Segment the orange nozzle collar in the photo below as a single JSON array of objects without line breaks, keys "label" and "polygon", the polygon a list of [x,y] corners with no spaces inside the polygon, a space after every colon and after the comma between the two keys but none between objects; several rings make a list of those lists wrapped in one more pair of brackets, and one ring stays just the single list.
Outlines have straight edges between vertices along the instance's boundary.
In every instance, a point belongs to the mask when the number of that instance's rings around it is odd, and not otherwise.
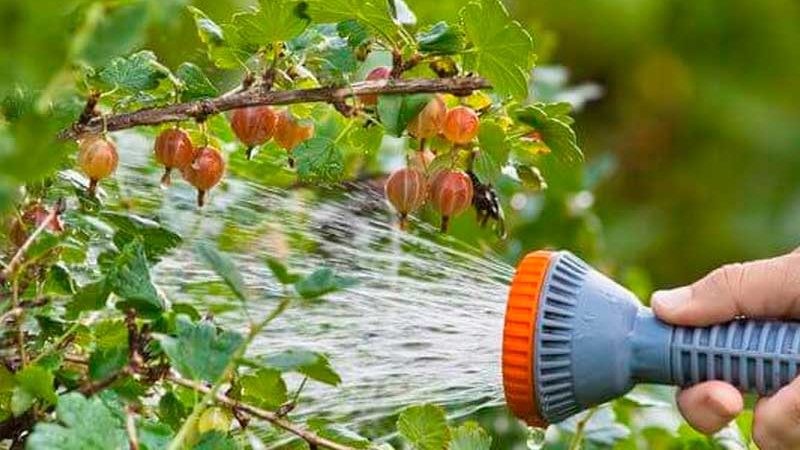
[{"label": "orange nozzle collar", "polygon": [[504,388],[507,405],[516,416],[532,426],[544,427],[549,424],[540,416],[536,397],[534,376],[535,372],[534,361],[536,320],[541,289],[545,280],[553,252],[538,251],[529,254],[521,261],[513,278],[508,299],[503,336],[502,367]]}]

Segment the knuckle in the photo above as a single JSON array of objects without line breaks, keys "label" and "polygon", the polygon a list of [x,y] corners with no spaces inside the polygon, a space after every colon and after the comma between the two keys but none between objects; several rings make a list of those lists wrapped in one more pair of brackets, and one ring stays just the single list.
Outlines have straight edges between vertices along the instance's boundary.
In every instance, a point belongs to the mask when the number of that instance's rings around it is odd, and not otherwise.
[{"label": "knuckle", "polygon": [[753,422],[752,431],[752,439],[760,450],[779,450],[780,448],[775,441],[773,434],[767,425],[765,425],[765,420],[760,419],[757,415]]},{"label": "knuckle", "polygon": [[742,287],[741,281],[745,271],[745,266],[740,263],[735,263],[731,264],[727,264],[713,271],[705,278],[702,281],[703,288],[710,290],[713,294],[729,296],[735,299],[740,295]]}]

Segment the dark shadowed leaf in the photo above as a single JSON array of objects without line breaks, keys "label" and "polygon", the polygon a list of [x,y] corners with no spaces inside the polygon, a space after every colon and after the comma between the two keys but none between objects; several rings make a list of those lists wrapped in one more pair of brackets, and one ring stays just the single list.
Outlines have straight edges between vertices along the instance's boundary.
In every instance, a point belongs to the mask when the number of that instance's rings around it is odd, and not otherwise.
[{"label": "dark shadowed leaf", "polygon": [[431,94],[413,94],[409,95],[379,95],[377,108],[380,119],[387,133],[400,137],[405,130],[408,124],[425,106],[433,97]]},{"label": "dark shadowed leaf", "polygon": [[197,252],[204,261],[222,278],[239,300],[245,302],[248,300],[243,278],[241,274],[229,258],[225,255],[219,252],[208,244],[202,243],[197,246]]},{"label": "dark shadowed leaf", "polygon": [[281,284],[288,285],[294,284],[296,282],[301,278],[300,275],[290,272],[287,266],[277,258],[267,257],[266,262],[270,270],[276,278]]},{"label": "dark shadowed leaf", "polygon": [[123,248],[121,252],[117,254],[113,264],[109,267],[106,279],[113,292],[122,299],[116,305],[118,309],[125,310],[132,308],[142,315],[149,317],[157,316],[164,308],[164,304],[151,280],[148,262],[146,257],[143,243],[138,239],[131,242]]},{"label": "dark shadowed leaf", "polygon": [[241,448],[234,441],[225,434],[218,431],[211,431],[213,432],[204,433],[200,438],[198,443],[193,448],[193,450],[238,450]]},{"label": "dark shadowed leaf", "polygon": [[445,22],[441,21],[419,32],[417,36],[418,47],[420,51],[433,54],[450,55],[460,52],[463,48],[463,37],[460,31]]},{"label": "dark shadowed leaf", "polygon": [[128,443],[125,431],[120,420],[98,396],[88,399],[77,393],[69,393],[59,397],[56,412],[57,423],[39,422],[28,439],[26,449],[31,450],[128,450]]},{"label": "dark shadowed leaf", "polygon": [[157,262],[159,258],[180,244],[183,240],[179,235],[160,223],[138,215],[110,211],[101,213],[101,218],[113,225],[116,230],[114,237],[115,243],[120,249],[136,238],[140,238],[144,247],[147,258],[153,262]]},{"label": "dark shadowed leaf", "polygon": [[218,95],[218,90],[211,82],[197,65],[187,62],[183,62],[176,71],[175,75],[183,84],[183,88],[181,91],[181,97],[183,101],[188,101],[214,97]]},{"label": "dark shadowed leaf", "polygon": [[11,407],[12,411],[15,415],[19,415],[25,412],[33,403],[37,399],[43,401],[46,405],[55,404],[58,400],[54,388],[54,378],[53,373],[43,367],[36,365],[31,365],[16,373],[14,377],[16,385],[13,391],[11,402]]}]

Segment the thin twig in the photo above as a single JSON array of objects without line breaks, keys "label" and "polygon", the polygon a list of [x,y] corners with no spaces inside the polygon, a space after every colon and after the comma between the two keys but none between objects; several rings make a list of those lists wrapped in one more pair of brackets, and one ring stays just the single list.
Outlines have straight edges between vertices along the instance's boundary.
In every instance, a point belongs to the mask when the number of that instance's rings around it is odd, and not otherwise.
[{"label": "thin twig", "polygon": [[[28,363],[28,359],[25,345],[23,325],[24,319],[24,310],[23,308],[17,316],[15,321],[16,335],[16,340],[20,359],[22,367],[26,367]],[[21,309],[19,306],[19,287],[17,278],[15,277],[12,282],[12,309]]]},{"label": "thin twig", "polygon": [[0,282],[10,279],[16,272],[18,267],[21,263],[24,256],[30,247],[51,223],[54,220],[62,213],[65,207],[65,203],[63,198],[57,201],[43,221],[25,241],[18,249],[4,270],[0,274]]},{"label": "thin twig", "polygon": [[[276,91],[266,89],[262,86],[256,86],[248,90],[215,98],[176,104],[155,108],[147,108],[124,114],[105,116],[105,129],[110,132],[144,125],[152,125],[200,118],[234,109],[259,105],[279,105],[321,102],[334,104],[343,102],[346,98],[366,94],[450,93],[458,95],[463,95],[476,90],[492,88],[486,79],[478,77],[458,77],[460,78],[389,80],[375,80],[358,82],[348,86],[326,87],[309,89]],[[96,117],[83,124],[78,122],[59,133],[59,138],[65,140],[79,138],[82,134],[101,133],[104,129],[104,118]]]},{"label": "thin twig", "polygon": [[[241,403],[220,393],[216,393],[214,397],[215,401],[230,408],[242,411],[266,421],[303,439],[311,445],[314,445],[332,450],[355,450],[351,447],[340,444],[321,437],[283,418],[279,417],[276,413],[258,408],[247,404]],[[211,388],[196,382],[171,374],[166,377],[166,380],[175,384],[206,394],[211,393]]]},{"label": "thin twig", "polygon": [[575,433],[569,447],[569,450],[580,450],[583,440],[584,436],[585,428],[592,417],[597,411],[596,407],[589,410],[585,416],[577,422],[576,427]]},{"label": "thin twig", "polygon": [[129,444],[129,450],[139,450],[140,448],[139,441],[137,435],[134,413],[130,407],[126,411],[126,432],[128,436]]}]

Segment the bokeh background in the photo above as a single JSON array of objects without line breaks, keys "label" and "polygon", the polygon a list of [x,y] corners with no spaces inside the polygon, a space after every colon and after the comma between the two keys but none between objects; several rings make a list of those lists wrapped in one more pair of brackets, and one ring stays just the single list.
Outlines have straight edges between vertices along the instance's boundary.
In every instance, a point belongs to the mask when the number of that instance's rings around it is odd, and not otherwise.
[{"label": "bokeh background", "polygon": [[[557,91],[573,92],[577,98],[598,98],[587,102],[576,115],[576,128],[588,162],[577,168],[543,165],[549,188],[542,193],[513,196],[511,187],[500,185],[511,237],[501,241],[491,231],[478,229],[471,217],[455,221],[452,232],[463,240],[496,253],[512,264],[526,251],[544,246],[569,248],[600,265],[636,291],[645,301],[653,289],[690,282],[723,263],[775,255],[800,245],[800,19],[800,3],[793,0],[713,0],[694,2],[675,0],[507,0],[508,8],[533,32],[542,70],[536,73],[535,96],[550,96],[553,84],[569,83]],[[0,89],[4,95],[22,85],[46,96],[72,81],[65,74],[73,63],[83,33],[76,11],[91,3],[132,4],[114,23],[129,30],[121,43],[114,29],[104,30],[108,39],[93,46],[90,58],[100,66],[120,50],[152,49],[171,68],[188,59],[206,69],[221,90],[237,84],[239,75],[215,71],[206,59],[186,5],[193,4],[220,21],[255,0],[117,0],[98,3],[86,0],[0,0]],[[455,18],[463,4],[461,0],[406,0],[421,22]],[[496,432],[506,435],[497,448],[525,441],[521,431],[491,413]],[[624,416],[624,404],[614,411]]]}]

